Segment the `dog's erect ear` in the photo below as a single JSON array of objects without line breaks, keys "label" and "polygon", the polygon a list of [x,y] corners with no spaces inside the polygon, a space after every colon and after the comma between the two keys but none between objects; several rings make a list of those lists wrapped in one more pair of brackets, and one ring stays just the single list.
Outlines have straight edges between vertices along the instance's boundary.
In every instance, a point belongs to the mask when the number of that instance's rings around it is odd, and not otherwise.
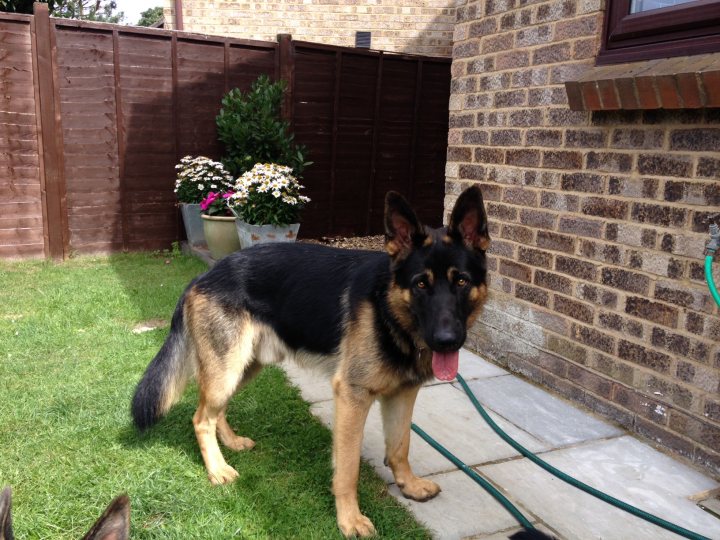
[{"label": "dog's erect ear", "polygon": [[490,239],[488,231],[487,219],[484,207],[482,195],[478,186],[472,186],[464,191],[459,197],[451,214],[448,232],[453,239],[463,243],[468,247],[485,251],[490,246]]},{"label": "dog's erect ear", "polygon": [[414,243],[422,243],[426,236],[424,228],[420,223],[415,213],[405,198],[396,192],[391,191],[386,194],[385,201],[385,226],[386,236],[385,247],[391,258],[406,255],[412,248]]},{"label": "dog's erect ear", "polygon": [[11,506],[11,488],[7,485],[0,494],[0,540],[13,540],[14,538],[12,526]]},{"label": "dog's erect ear", "polygon": [[82,540],[127,540],[129,537],[130,519],[130,501],[127,495],[120,495],[113,500]]}]

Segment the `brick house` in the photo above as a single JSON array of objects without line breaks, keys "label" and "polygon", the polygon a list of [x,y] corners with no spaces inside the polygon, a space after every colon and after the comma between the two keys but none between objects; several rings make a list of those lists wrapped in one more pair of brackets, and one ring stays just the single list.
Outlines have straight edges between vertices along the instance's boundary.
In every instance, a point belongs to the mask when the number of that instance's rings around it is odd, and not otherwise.
[{"label": "brick house", "polygon": [[720,220],[720,1],[644,0],[450,0],[438,2],[326,0],[274,2],[258,13],[258,3],[166,0],[166,20],[171,21],[179,7],[183,29],[273,40],[276,33],[291,32],[295,38],[352,46],[356,29],[373,31],[372,48],[440,55],[453,53],[445,208],[448,212],[462,188],[476,182],[482,187],[491,224],[491,299],[467,343],[486,357],[614,421],[712,473],[720,476],[720,315],[703,279],[703,259],[709,224]]},{"label": "brick house", "polygon": [[364,41],[363,46],[387,51],[449,57],[452,50],[452,37],[458,0],[280,0],[257,2],[234,0],[220,2],[213,0],[164,0],[165,28],[259,40],[274,41],[278,33],[290,33],[294,39],[344,46],[353,46]]},{"label": "brick house", "polygon": [[492,299],[471,336],[471,346],[484,355],[684,457],[716,475],[720,474],[720,317],[703,278],[703,261],[709,223],[720,221],[720,2],[641,2],[625,0],[490,0],[465,2],[458,6],[454,39],[445,209],[449,211],[458,193],[469,183],[481,184],[491,224]]}]

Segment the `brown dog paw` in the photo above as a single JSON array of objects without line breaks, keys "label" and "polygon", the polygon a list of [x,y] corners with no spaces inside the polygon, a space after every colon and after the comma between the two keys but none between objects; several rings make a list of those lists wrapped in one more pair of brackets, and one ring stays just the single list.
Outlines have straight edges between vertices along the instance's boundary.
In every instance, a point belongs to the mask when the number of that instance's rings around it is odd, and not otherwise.
[{"label": "brown dog paw", "polygon": [[436,483],[426,479],[416,477],[400,486],[401,491],[405,497],[420,502],[424,502],[433,498],[440,493],[441,489]]},{"label": "brown dog paw", "polygon": [[252,449],[256,443],[252,439],[245,437],[238,436],[234,436],[233,438],[224,439],[223,442],[225,446],[232,450],[236,451],[240,451]]},{"label": "brown dog paw", "polygon": [[232,467],[226,464],[216,468],[211,471],[208,471],[208,475],[210,482],[214,485],[227,484],[232,482],[237,479],[239,475],[237,471]]},{"label": "brown dog paw", "polygon": [[348,538],[353,537],[369,537],[375,535],[376,532],[373,524],[368,518],[360,513],[355,514],[343,517],[338,516],[338,525],[343,535]]}]

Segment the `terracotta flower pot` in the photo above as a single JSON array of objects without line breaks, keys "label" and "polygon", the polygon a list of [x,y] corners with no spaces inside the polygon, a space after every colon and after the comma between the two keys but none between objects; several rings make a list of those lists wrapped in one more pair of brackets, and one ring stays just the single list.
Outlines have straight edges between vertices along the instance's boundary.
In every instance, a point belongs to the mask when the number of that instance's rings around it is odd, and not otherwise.
[{"label": "terracotta flower pot", "polygon": [[235,223],[235,217],[231,216],[210,216],[202,214],[204,234],[210,254],[213,259],[218,260],[235,251],[240,250],[240,244]]}]

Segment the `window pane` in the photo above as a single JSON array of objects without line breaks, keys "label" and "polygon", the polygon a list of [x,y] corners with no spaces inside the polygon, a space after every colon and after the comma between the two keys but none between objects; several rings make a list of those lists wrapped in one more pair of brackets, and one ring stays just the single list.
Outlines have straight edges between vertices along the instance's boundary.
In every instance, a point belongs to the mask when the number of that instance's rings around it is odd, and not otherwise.
[{"label": "window pane", "polygon": [[684,4],[692,2],[697,0],[632,0],[631,3],[630,13],[632,14],[642,12]]}]

